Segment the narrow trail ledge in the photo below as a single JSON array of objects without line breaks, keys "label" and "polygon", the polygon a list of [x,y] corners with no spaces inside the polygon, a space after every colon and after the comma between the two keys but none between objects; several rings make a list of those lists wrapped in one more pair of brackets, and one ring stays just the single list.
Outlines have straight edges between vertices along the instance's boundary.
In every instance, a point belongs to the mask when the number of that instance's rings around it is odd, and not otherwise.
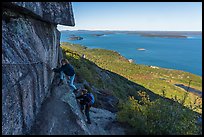
[{"label": "narrow trail ledge", "polygon": [[90,111],[90,116],[92,120],[92,124],[86,124],[86,119],[84,114],[83,116],[80,111],[79,107],[75,98],[75,94],[71,91],[69,91],[69,87],[65,84],[58,87],[58,86],[53,87],[51,91],[51,96],[45,100],[45,101],[42,105],[40,112],[38,115],[36,120],[29,134],[34,135],[123,135],[125,134],[123,128],[115,121],[116,115],[113,113],[109,111],[104,109],[94,108],[92,107]]}]

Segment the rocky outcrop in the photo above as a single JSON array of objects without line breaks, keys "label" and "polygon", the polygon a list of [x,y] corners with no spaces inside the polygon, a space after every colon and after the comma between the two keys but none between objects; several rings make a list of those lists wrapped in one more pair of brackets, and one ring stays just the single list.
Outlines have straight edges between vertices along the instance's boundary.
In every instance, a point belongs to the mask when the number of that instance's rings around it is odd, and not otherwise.
[{"label": "rocky outcrop", "polygon": [[109,111],[105,109],[97,108],[92,107],[90,110],[90,115],[92,119],[92,124],[88,125],[87,125],[92,135],[125,135],[125,130],[120,123],[117,122],[116,118],[116,114]]},{"label": "rocky outcrop", "polygon": [[[84,120],[81,114],[74,94],[69,88],[67,84],[64,84],[60,86],[57,86],[57,84],[53,84],[53,86],[51,90],[51,96],[48,97],[42,105],[40,112],[37,117],[31,129],[30,135],[82,135],[87,135],[91,134],[88,129]],[[57,79],[55,79],[54,83],[56,83]]]},{"label": "rocky outcrop", "polygon": [[116,114],[104,109],[102,109],[91,107],[90,112],[91,124],[87,124],[86,121],[86,116],[82,113],[81,112],[79,108],[79,103],[77,102],[75,94],[68,88],[67,84],[64,84],[58,87],[55,83],[51,91],[51,95],[43,104],[39,114],[31,131],[29,134],[32,135],[123,135],[125,134],[124,130],[119,123],[116,122]]},{"label": "rocky outcrop", "polygon": [[26,134],[30,130],[35,119],[41,107],[41,105],[50,94],[50,89],[54,74],[52,73],[51,68],[57,66],[59,58],[60,32],[56,28],[56,24],[61,24],[73,26],[74,22],[71,6],[71,3],[67,2],[59,2],[61,3],[53,2],[10,2],[6,3],[2,3],[2,74],[2,134]]},{"label": "rocky outcrop", "polygon": [[118,110],[118,106],[119,100],[116,96],[112,95],[112,93],[108,91],[104,90],[93,89],[93,91],[97,96],[97,106],[104,109],[109,110],[111,112],[117,112]]},{"label": "rocky outcrop", "polygon": [[52,24],[59,24],[63,25],[74,26],[74,20],[72,11],[72,7],[70,2],[4,2],[1,4],[5,7],[3,8],[8,8],[15,11],[17,10],[22,14],[28,15],[43,21],[48,22]]},{"label": "rocky outcrop", "polygon": [[[95,100],[94,107],[95,107],[107,110],[113,113],[117,112],[118,110],[119,99],[115,96],[113,94],[110,90],[100,89],[97,88],[92,85],[85,80],[84,79],[83,83],[79,83],[75,84],[78,88],[79,89],[85,88],[92,92],[95,96]],[[82,95],[81,94],[81,90],[79,90],[77,94],[76,92],[76,96]],[[107,80],[107,76],[103,75],[105,79],[105,76]]]}]

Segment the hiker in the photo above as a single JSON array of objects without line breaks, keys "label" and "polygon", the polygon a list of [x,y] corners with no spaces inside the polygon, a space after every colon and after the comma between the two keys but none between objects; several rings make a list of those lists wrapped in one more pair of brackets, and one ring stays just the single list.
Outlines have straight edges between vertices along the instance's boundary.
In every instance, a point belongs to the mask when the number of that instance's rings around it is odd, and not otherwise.
[{"label": "hiker", "polygon": [[70,86],[75,90],[72,92],[77,92],[78,90],[74,84],[72,83],[74,83],[75,73],[73,66],[71,65],[67,59],[61,59],[61,65],[63,65],[59,68],[55,68],[51,70],[55,71],[53,72],[60,73],[60,81],[58,85],[62,83],[65,78],[66,81],[66,75],[68,76],[69,80],[66,82],[70,83]]},{"label": "hiker", "polygon": [[85,114],[87,118],[87,123],[90,124],[91,124],[90,117],[89,118],[89,113],[90,109],[94,102],[94,98],[93,94],[89,92],[85,89],[82,89],[82,95],[81,95],[75,98],[80,100],[79,104],[80,102],[80,108],[82,113],[83,113],[84,107],[85,105]]}]

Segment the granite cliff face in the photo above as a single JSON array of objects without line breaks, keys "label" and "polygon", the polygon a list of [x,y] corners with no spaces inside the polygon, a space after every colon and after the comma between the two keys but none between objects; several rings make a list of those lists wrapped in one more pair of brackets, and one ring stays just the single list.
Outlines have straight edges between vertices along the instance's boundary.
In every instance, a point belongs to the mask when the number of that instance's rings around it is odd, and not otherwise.
[{"label": "granite cliff face", "polygon": [[57,24],[61,24],[65,25],[74,26],[74,21],[72,13],[71,3],[67,2],[4,2],[2,5],[2,72],[2,134],[25,134],[30,130],[43,102],[50,94],[50,89],[54,75],[51,70],[51,68],[56,67],[60,58],[59,56],[60,34],[56,27]]},{"label": "granite cliff face", "polygon": [[33,17],[33,18],[54,24],[58,24],[72,26],[75,24],[72,10],[72,6],[70,2],[3,2],[2,4],[4,8],[7,8],[14,11],[14,12],[18,11],[17,12],[25,15],[26,14]]}]

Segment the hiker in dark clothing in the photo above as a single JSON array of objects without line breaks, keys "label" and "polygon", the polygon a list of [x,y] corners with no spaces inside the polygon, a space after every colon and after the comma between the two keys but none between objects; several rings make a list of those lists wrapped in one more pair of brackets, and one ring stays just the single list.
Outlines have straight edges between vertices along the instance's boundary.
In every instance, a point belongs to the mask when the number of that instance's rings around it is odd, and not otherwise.
[{"label": "hiker in dark clothing", "polygon": [[62,59],[61,62],[62,66],[59,68],[54,68],[53,71],[57,73],[60,73],[60,82],[61,84],[64,79],[66,80],[66,75],[68,76],[69,80],[66,82],[70,83],[70,86],[73,87],[75,93],[77,90],[78,90],[73,83],[74,83],[75,73],[73,66],[69,63],[67,59]]},{"label": "hiker in dark clothing", "polygon": [[91,124],[89,113],[90,109],[94,102],[94,98],[93,94],[88,92],[86,89],[82,89],[82,95],[81,95],[77,97],[76,98],[76,99],[80,99],[80,105],[81,111],[83,114],[84,107],[85,105],[85,114],[87,118],[87,123],[90,124]]}]

